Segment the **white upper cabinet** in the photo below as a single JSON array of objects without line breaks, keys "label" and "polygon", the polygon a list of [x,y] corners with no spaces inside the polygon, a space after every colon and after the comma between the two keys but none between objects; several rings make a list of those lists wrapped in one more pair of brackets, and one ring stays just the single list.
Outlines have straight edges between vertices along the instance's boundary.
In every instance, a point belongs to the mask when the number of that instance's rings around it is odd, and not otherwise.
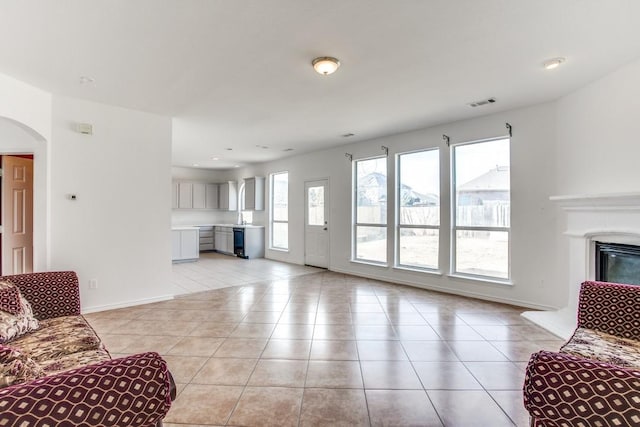
[{"label": "white upper cabinet", "polygon": [[206,203],[205,199],[206,197],[206,184],[202,183],[193,183],[193,200],[192,209],[205,209]]},{"label": "white upper cabinet", "polygon": [[183,209],[193,209],[193,183],[181,182],[180,181],[178,189],[178,208]]},{"label": "white upper cabinet", "polygon": [[219,184],[219,209],[224,210],[233,211],[237,210],[237,187],[235,181],[230,181]]},{"label": "white upper cabinet", "polygon": [[259,211],[264,210],[265,186],[265,177],[252,177],[244,179],[245,186],[244,195],[244,210]]},{"label": "white upper cabinet", "polygon": [[206,183],[205,207],[207,209],[219,209],[219,184]]},{"label": "white upper cabinet", "polygon": [[219,208],[219,198],[218,194],[219,184],[199,182],[172,182],[172,209],[207,209],[211,210]]}]

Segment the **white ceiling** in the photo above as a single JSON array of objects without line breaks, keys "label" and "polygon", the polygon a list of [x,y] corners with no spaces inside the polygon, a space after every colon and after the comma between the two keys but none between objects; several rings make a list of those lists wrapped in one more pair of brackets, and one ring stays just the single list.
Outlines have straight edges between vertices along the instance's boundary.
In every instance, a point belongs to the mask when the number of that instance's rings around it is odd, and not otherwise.
[{"label": "white ceiling", "polygon": [[[632,0],[127,0],[0,0],[0,72],[54,93],[157,113],[174,117],[173,155],[174,165],[224,168],[267,160],[555,99],[633,60],[640,57],[640,1]],[[309,63],[316,56],[336,56],[343,64],[335,74],[326,77],[316,74]],[[542,61],[557,56],[567,57],[566,63],[554,71],[544,71]],[[496,104],[472,109],[466,103],[495,96]],[[80,85],[80,76],[92,77],[95,83]],[[356,134],[345,140],[344,133]]]}]

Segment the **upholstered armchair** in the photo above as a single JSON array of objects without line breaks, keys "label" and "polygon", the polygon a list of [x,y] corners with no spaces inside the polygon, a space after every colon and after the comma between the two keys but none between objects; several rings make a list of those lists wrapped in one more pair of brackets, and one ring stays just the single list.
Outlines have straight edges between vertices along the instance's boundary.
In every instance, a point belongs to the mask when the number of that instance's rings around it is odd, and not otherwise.
[{"label": "upholstered armchair", "polygon": [[531,417],[531,426],[544,427],[640,426],[640,286],[588,281],[582,284],[579,299],[577,328],[568,342],[562,346],[558,352],[541,351],[532,355],[526,370],[524,388],[524,404]]},{"label": "upholstered armchair", "polygon": [[[75,361],[77,365],[68,369],[66,365],[62,368],[49,364],[49,371],[45,368],[37,378],[0,388],[0,426],[131,426],[148,427],[161,425],[175,395],[175,387],[166,363],[157,353],[151,352],[113,359],[101,344],[95,350],[79,352],[84,355],[76,358],[66,355],[67,360]],[[43,325],[83,325],[84,319],[80,314],[80,305],[78,279],[74,272],[52,272],[6,276],[0,278],[16,285],[26,300],[31,304],[35,318]],[[12,349],[13,344],[20,351],[30,355],[24,344],[17,341],[21,339],[6,342],[6,348]],[[70,319],[59,322],[54,319]],[[81,362],[90,359],[89,363]]]}]

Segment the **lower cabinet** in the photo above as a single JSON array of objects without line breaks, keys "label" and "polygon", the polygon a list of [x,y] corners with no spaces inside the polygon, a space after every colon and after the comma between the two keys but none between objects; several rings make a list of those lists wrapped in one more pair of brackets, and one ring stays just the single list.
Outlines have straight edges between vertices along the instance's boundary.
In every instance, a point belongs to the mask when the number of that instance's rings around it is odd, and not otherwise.
[{"label": "lower cabinet", "polygon": [[199,257],[199,230],[196,228],[179,228],[172,230],[172,261],[178,261],[197,260]]},{"label": "lower cabinet", "polygon": [[199,248],[200,252],[207,251],[212,251],[215,249],[214,238],[214,226],[199,226]]},{"label": "lower cabinet", "polygon": [[233,228],[229,227],[215,227],[215,233],[214,231],[215,239],[215,250],[218,252],[229,253],[233,253]]}]

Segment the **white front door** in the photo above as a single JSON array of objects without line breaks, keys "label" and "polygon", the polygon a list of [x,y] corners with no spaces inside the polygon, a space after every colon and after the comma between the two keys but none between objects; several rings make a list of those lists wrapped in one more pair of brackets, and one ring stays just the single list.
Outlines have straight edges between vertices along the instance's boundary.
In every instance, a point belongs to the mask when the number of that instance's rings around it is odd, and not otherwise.
[{"label": "white front door", "polygon": [[318,180],[305,182],[305,264],[307,265],[325,268],[329,268],[329,237],[328,210],[329,193],[328,180]]}]

